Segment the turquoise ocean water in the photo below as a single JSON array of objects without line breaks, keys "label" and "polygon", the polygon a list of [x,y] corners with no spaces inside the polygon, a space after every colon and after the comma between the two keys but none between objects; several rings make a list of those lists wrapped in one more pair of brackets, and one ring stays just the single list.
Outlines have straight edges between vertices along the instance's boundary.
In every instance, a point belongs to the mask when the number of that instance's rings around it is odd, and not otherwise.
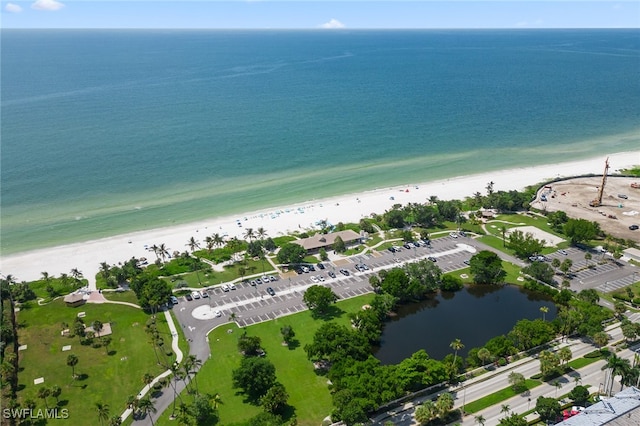
[{"label": "turquoise ocean water", "polygon": [[609,153],[640,149],[640,30],[328,31],[211,31],[1,30],[1,254],[90,239],[387,186],[426,181],[491,170],[587,158]]}]

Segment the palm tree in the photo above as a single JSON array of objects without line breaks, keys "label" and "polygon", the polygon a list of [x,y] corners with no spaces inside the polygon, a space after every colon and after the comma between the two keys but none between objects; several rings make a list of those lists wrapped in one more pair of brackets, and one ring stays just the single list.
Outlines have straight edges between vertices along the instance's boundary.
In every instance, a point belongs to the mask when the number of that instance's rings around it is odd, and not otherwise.
[{"label": "palm tree", "polygon": [[138,404],[138,409],[144,413],[145,415],[148,414],[151,422],[152,426],[155,424],[151,415],[152,413],[156,414],[157,410],[154,405],[154,403],[148,398],[150,397],[146,397],[142,399],[141,399]]},{"label": "palm tree", "polygon": [[161,243],[157,248],[158,252],[158,254],[162,260],[164,262],[167,256],[169,256],[169,252],[167,247],[166,247],[165,243]]},{"label": "palm tree", "polygon": [[259,238],[260,240],[264,240],[267,234],[267,232],[263,227],[259,227],[256,232],[256,234]]},{"label": "palm tree", "polygon": [[214,244],[217,247],[222,247],[224,244],[224,237],[223,237],[217,233],[215,233],[212,237]]},{"label": "palm tree", "polygon": [[610,373],[610,381],[608,393],[606,394],[611,395],[613,384],[613,380],[616,375],[624,376],[626,373],[626,369],[629,368],[630,370],[630,361],[619,357],[613,352],[607,359],[607,364],[601,368],[604,370],[609,369]]},{"label": "palm tree", "polygon": [[559,388],[560,389],[562,387],[562,383],[557,379],[552,382],[552,383],[555,387],[556,391],[555,392],[555,398],[557,398],[557,393]]},{"label": "palm tree", "polygon": [[251,242],[254,237],[255,239],[255,233],[253,229],[251,228],[246,228],[246,230],[244,234],[244,238],[248,238],[250,242]]},{"label": "palm tree", "polygon": [[112,340],[113,339],[109,336],[105,336],[101,338],[101,342],[105,349],[107,356],[109,353],[108,348]]},{"label": "palm tree", "polygon": [[507,229],[505,225],[502,225],[500,228],[501,233],[502,235],[503,247],[507,246],[506,245],[506,233]]},{"label": "palm tree", "polygon": [[482,348],[480,348],[477,353],[478,358],[482,361],[482,362],[484,366],[491,357],[491,354],[489,350],[484,347]]},{"label": "palm tree", "polygon": [[191,408],[188,404],[181,403],[179,407],[179,409],[178,420],[180,424],[189,425],[191,424]]},{"label": "palm tree", "polygon": [[484,426],[486,421],[486,419],[481,415],[477,415],[479,416],[475,416],[475,422],[481,426]]},{"label": "palm tree", "polygon": [[592,254],[588,252],[586,252],[585,255],[584,255],[587,267],[591,266],[589,261],[592,259]]},{"label": "palm tree", "polygon": [[153,251],[159,261],[160,257],[159,255],[160,251],[159,246],[155,244],[154,243],[151,247],[152,252]]},{"label": "palm tree", "polygon": [[194,355],[189,355],[185,361],[185,371],[188,369],[187,374],[191,373],[195,374],[193,376],[196,387],[196,394],[198,393],[197,372],[202,365],[202,361]]},{"label": "palm tree", "polygon": [[98,414],[98,417],[100,421],[101,426],[102,425],[104,421],[109,419],[109,407],[108,405],[101,402],[96,402],[95,405],[96,410]]},{"label": "palm tree", "polygon": [[501,407],[501,413],[505,414],[509,414],[510,410],[510,406],[507,404],[502,404]]},{"label": "palm tree", "polygon": [[44,400],[45,405],[46,409],[48,410],[47,397],[50,396],[50,389],[45,387],[42,387],[41,389],[40,387],[37,393],[37,397]]},{"label": "palm tree", "polygon": [[195,239],[194,237],[191,237],[186,245],[189,247],[192,253],[196,251],[195,250],[200,248],[199,244]]},{"label": "palm tree", "polygon": [[457,351],[464,348],[464,343],[463,345],[459,338],[454,340],[454,341],[450,343],[450,347],[455,350],[454,355],[453,365],[455,366],[456,365]]},{"label": "palm tree", "polygon": [[71,276],[73,277],[77,284],[79,284],[81,279],[83,278],[83,274],[77,268],[73,268],[70,272]]},{"label": "palm tree", "polygon": [[206,238],[205,236],[205,245],[207,250],[209,254],[212,252],[213,248],[215,245],[214,240],[211,236],[207,236]]},{"label": "palm tree", "polygon": [[56,405],[60,404],[59,403],[59,396],[61,395],[62,389],[57,385],[53,385],[50,391],[52,397],[53,396],[56,400]]},{"label": "palm tree", "polygon": [[71,354],[69,355],[68,355],[66,363],[67,363],[68,367],[69,365],[72,369],[72,377],[75,378],[75,367],[78,363],[79,359],[78,358],[75,354]]},{"label": "palm tree", "polygon": [[42,277],[42,281],[43,280],[47,283],[49,282],[51,277],[50,276],[48,272],[44,271],[45,272],[41,272]]},{"label": "palm tree", "polygon": [[116,415],[115,415],[111,417],[109,424],[109,426],[119,426],[122,424],[122,420],[120,416]]},{"label": "palm tree", "polygon": [[154,379],[154,376],[147,372],[147,373],[144,374],[142,378],[142,382],[146,385],[150,387],[150,386]]},{"label": "palm tree", "polygon": [[545,315],[549,310],[550,309],[546,306],[542,306],[541,308],[540,306],[540,312],[542,313],[543,317],[543,321],[546,321],[546,315]]}]

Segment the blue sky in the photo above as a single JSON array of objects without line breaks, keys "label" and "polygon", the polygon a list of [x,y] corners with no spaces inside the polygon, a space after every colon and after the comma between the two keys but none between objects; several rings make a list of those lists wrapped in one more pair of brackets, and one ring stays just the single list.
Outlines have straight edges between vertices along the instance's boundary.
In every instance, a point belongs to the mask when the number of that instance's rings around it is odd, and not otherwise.
[{"label": "blue sky", "polygon": [[444,1],[421,0],[389,1],[353,0],[348,1],[310,0],[281,1],[259,0],[242,0],[220,1],[213,0],[177,1],[142,0],[138,1],[114,0],[108,1],[86,0],[48,0],[10,1],[2,0],[1,24],[3,28],[142,28],[285,29],[341,28],[354,29],[428,28],[640,28],[640,1],[554,1],[550,0],[528,1],[483,1],[479,0],[463,1],[454,0]]}]

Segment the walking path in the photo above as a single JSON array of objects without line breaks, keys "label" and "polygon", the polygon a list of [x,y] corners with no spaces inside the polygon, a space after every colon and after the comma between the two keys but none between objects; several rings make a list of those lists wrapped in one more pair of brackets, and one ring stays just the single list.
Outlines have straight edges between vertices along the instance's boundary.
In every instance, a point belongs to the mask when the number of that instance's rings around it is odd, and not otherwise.
[{"label": "walking path", "polygon": [[[179,336],[171,315],[170,311],[166,310],[165,309],[164,314],[172,336],[172,349],[176,355],[176,363],[180,363],[183,358],[183,354],[180,349],[178,343]],[[168,369],[156,377],[154,379],[150,384],[144,386],[142,390],[138,393],[137,398],[140,399],[144,397],[153,387],[160,380],[168,376],[172,373],[170,369]],[[121,417],[122,423],[132,414],[133,410],[129,408],[122,413]],[[114,302],[106,302],[110,304]]]}]

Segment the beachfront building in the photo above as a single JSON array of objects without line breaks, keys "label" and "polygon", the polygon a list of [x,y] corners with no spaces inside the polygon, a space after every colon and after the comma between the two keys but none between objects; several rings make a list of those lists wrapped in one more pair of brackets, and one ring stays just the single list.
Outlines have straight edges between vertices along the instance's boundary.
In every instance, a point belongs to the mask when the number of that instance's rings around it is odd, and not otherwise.
[{"label": "beachfront building", "polygon": [[292,242],[301,246],[309,253],[313,253],[318,252],[322,247],[326,250],[332,250],[332,247],[337,237],[341,238],[347,247],[360,244],[363,237],[359,234],[352,230],[346,230],[325,234],[316,234],[310,237],[293,241]]},{"label": "beachfront building", "polygon": [[560,423],[561,426],[599,426],[603,425],[616,426],[637,426],[640,418],[640,391],[638,388],[631,386],[619,392],[610,398],[604,399],[593,405],[585,409],[578,414]]}]

